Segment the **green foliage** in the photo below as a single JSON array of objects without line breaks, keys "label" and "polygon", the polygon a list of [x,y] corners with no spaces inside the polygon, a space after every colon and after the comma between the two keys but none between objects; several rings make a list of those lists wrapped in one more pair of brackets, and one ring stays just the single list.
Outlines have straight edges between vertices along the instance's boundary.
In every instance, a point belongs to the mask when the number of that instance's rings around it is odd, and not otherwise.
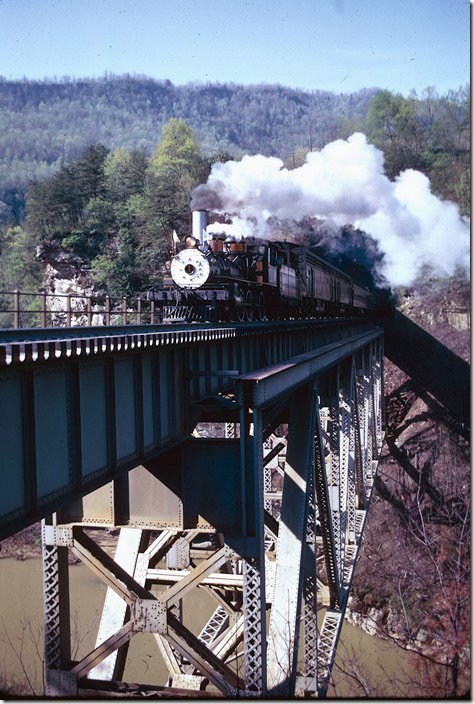
[{"label": "green foliage", "polygon": [[128,296],[145,289],[149,275],[149,262],[140,258],[140,234],[145,224],[146,203],[144,194],[135,194],[130,196],[125,203],[116,203],[113,209],[114,213],[113,230],[114,234],[109,237],[107,244],[91,263],[94,282],[113,296]]},{"label": "green foliage", "polygon": [[101,145],[89,147],[79,161],[62,165],[55,176],[33,183],[28,193],[28,227],[37,233],[43,258],[66,257],[69,263],[84,270],[90,269],[95,284],[115,296],[131,295],[143,290],[161,274],[170,249],[172,231],[186,232],[190,225],[189,201],[192,189],[209,175],[209,163],[201,157],[198,141],[184,121],[173,119],[163,128],[163,138],[149,161],[143,149],[128,151],[121,147],[110,153]]},{"label": "green foliage", "polygon": [[454,200],[458,202],[460,209],[461,215],[466,216],[470,216],[471,188],[470,169],[466,168],[459,174],[459,178],[455,181],[453,185],[455,196]]},{"label": "green foliage", "polygon": [[12,290],[21,288],[28,291],[34,291],[41,286],[43,266],[36,256],[36,243],[31,234],[19,226],[5,228],[4,232],[0,230],[0,288],[4,290]]},{"label": "green foliage", "polygon": [[97,256],[92,263],[93,278],[96,283],[107,290],[109,294],[115,297],[122,296],[131,296],[137,292],[143,290],[144,284],[144,277],[137,260],[137,243],[133,232],[122,229],[119,233],[110,250],[105,254]]},{"label": "green foliage", "polygon": [[284,162],[284,166],[289,169],[293,169],[301,167],[305,163],[307,155],[311,151],[307,148],[303,148],[296,151],[291,154]]},{"label": "green foliage", "polygon": [[338,126],[342,117],[364,119],[375,90],[364,90],[348,95],[337,95],[324,91],[301,91],[280,86],[220,84],[189,84],[185,86],[175,86],[169,82],[125,75],[120,77],[109,76],[98,79],[49,81],[16,81],[0,80],[0,200],[7,204],[13,224],[20,222],[22,211],[6,194],[14,190],[23,195],[29,182],[33,180],[41,181],[57,172],[61,165],[79,160],[88,145],[102,143],[113,151],[121,147],[131,155],[135,151],[150,155],[164,126],[175,116],[181,116],[198,139],[203,154],[208,158],[213,154],[226,152],[235,157],[247,152],[285,157],[296,149],[309,146],[309,124],[312,123],[312,139],[314,146],[321,147],[334,136],[338,136]]},{"label": "green foliage", "polygon": [[[42,286],[43,263],[39,261],[36,255],[36,244],[33,237],[21,227],[15,226],[0,230],[0,291],[7,291],[11,292],[18,289],[24,292],[34,293]],[[21,324],[27,326],[40,325],[40,302],[38,297],[34,296],[22,297],[20,304],[22,312],[26,309],[32,312],[21,313]],[[11,311],[13,307],[13,296],[0,294],[0,327],[11,327],[13,323],[13,313],[4,311]]]},{"label": "green foliage", "polygon": [[[438,153],[447,154],[452,162],[461,159],[464,174],[469,150],[469,87],[465,86],[441,96],[430,86],[419,97],[414,93],[407,98],[372,88],[349,94],[336,94],[325,91],[302,91],[277,85],[193,84],[175,86],[168,81],[156,81],[145,77],[109,75],[99,79],[48,81],[0,81],[0,202],[0,226],[22,223],[26,185],[32,181],[42,182],[64,166],[82,159],[86,146],[101,143],[113,152],[121,148],[131,164],[120,163],[120,153],[105,164],[105,171],[117,169],[117,177],[110,187],[121,199],[138,190],[133,180],[134,163],[138,179],[144,172],[143,163],[155,147],[158,133],[178,114],[198,140],[203,155],[208,158],[213,154],[226,153],[234,157],[257,152],[290,160],[301,149],[320,148],[333,139],[346,138],[356,130],[368,131],[372,142],[385,151],[387,174],[393,178],[402,168],[416,167],[431,175]],[[455,199],[459,188],[453,186],[451,174],[444,180],[440,171],[435,178],[437,194]],[[180,129],[171,123],[163,135],[162,157],[173,150],[173,140],[167,137]],[[466,178],[456,174],[454,183],[466,183]],[[121,169],[127,176],[119,185]],[[67,213],[71,205],[66,203],[63,207]],[[98,190],[94,195],[101,195],[99,177]]]},{"label": "green foliage", "polygon": [[168,124],[163,127],[162,138],[150,160],[149,171],[154,177],[158,178],[172,174],[188,174],[197,177],[202,163],[199,146],[190,129],[183,119],[172,118]]},{"label": "green foliage", "polygon": [[420,151],[422,131],[416,115],[415,102],[411,99],[406,99],[399,95],[395,95],[387,91],[380,91],[374,98],[367,116],[366,125],[368,139],[385,152],[385,169],[389,178],[394,178],[403,170],[409,168],[419,169],[421,166]]},{"label": "green foliage", "polygon": [[75,163],[62,165],[56,174],[49,178],[32,183],[27,193],[27,223],[30,229],[37,233],[41,243],[50,244],[72,236],[73,247],[81,249],[83,236],[88,237],[83,231],[86,218],[86,206],[91,200],[105,196],[106,191],[104,165],[108,150],[101,144],[87,148],[82,158]]},{"label": "green foliage", "polygon": [[140,232],[139,257],[143,270],[148,271],[151,284],[161,276],[164,262],[168,257],[171,246],[171,235],[174,229],[181,234],[189,231],[191,224],[191,215],[189,205],[192,190],[200,183],[206,180],[210,171],[210,162],[201,156],[199,145],[192,131],[182,119],[172,119],[163,129],[163,138],[151,158],[146,173],[146,182],[144,203],[145,209],[143,225]]},{"label": "green foliage", "polygon": [[150,216],[159,228],[171,231],[175,229],[180,230],[187,227],[190,221],[189,203],[191,192],[198,184],[206,179],[209,173],[208,166],[201,156],[198,143],[191,130],[182,119],[172,119],[163,129],[163,137],[151,158],[147,170],[147,182],[148,210]]},{"label": "green foliage", "polygon": [[462,214],[468,215],[470,211],[470,199],[468,195],[470,183],[470,151],[469,90],[467,85],[440,97],[433,87],[426,88],[420,99],[414,92],[407,99],[387,91],[381,91],[375,96],[367,116],[366,127],[369,140],[384,152],[386,174],[393,179],[402,169],[413,168],[423,171],[430,179],[433,192],[443,198],[459,203]]},{"label": "green foliage", "polygon": [[146,154],[144,149],[136,150],[129,152],[123,147],[119,147],[107,157],[104,167],[108,195],[111,199],[116,200],[125,201],[130,196],[134,194],[143,192],[144,186],[145,172],[147,164]]}]

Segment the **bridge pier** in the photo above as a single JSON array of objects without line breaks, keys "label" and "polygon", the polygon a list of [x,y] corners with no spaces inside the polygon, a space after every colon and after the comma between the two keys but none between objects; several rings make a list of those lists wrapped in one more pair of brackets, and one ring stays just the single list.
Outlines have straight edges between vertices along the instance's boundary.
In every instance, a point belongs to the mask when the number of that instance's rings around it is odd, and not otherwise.
[{"label": "bridge pier", "polygon": [[[47,696],[155,695],[160,696],[294,696],[295,692],[324,697],[329,681],[371,495],[382,439],[382,340],[379,328],[237,377],[232,404],[239,410],[239,424],[229,423],[225,404],[215,405],[214,421],[222,423],[224,438],[192,437],[65,507],[42,523],[45,606],[45,674]],[[69,622],[68,549],[108,587],[95,647],[78,660],[71,660]],[[150,633],[167,668],[167,680],[151,685],[125,683],[123,677],[128,644],[137,633]],[[186,609],[195,590],[207,590],[216,603],[212,613],[194,633],[186,620]],[[100,529],[121,529],[114,558],[96,540]],[[326,608],[322,625],[318,632],[317,611]]]}]

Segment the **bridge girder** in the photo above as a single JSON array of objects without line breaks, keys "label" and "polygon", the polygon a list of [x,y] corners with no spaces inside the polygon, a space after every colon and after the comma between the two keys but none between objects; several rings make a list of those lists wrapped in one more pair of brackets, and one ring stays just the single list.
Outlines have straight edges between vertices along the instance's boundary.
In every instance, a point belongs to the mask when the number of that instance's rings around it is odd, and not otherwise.
[{"label": "bridge girder", "polygon": [[238,326],[227,325],[139,327],[1,331],[0,336],[0,438],[3,450],[0,460],[0,540],[74,500],[78,500],[107,483],[126,476],[130,470],[159,456],[186,439],[199,420],[239,422],[239,407],[228,395],[233,391],[235,377],[266,366],[285,362],[296,355],[347,341],[375,328],[366,321],[287,321]]},{"label": "bridge girder", "polygon": [[[297,690],[320,697],[326,693],[372,491],[382,440],[382,374],[383,340],[379,329],[366,330],[265,368],[240,375],[235,382],[235,397],[239,410],[239,423],[227,423],[223,439],[193,438],[128,472],[127,481],[117,480],[43,522],[46,625],[46,679],[49,696],[144,693],[159,696],[193,696],[199,691],[207,696],[293,696]],[[78,662],[71,662],[68,627],[68,586],[64,566],[69,548],[109,587],[95,648]],[[137,632],[151,632],[168,669],[168,682],[132,687],[122,681],[126,645]],[[197,588],[208,590],[217,605],[199,633],[193,633],[183,622],[180,604]],[[114,560],[88,535],[90,526],[122,527]],[[298,640],[303,621],[303,661],[298,662]],[[328,607],[318,630],[317,611],[322,605]],[[325,584],[318,565],[324,562]],[[284,417],[288,430],[280,426]]]}]

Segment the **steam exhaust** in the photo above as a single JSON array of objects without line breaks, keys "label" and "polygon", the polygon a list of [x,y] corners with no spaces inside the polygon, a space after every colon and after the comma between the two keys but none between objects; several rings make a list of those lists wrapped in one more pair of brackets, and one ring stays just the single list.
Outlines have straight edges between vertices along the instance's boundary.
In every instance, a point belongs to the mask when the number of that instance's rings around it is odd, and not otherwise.
[{"label": "steam exhaust", "polygon": [[367,259],[374,261],[378,281],[393,286],[410,286],[423,271],[424,266],[429,266],[437,276],[452,275],[458,267],[469,273],[470,265],[470,222],[460,215],[458,204],[442,200],[432,193],[429,180],[422,172],[407,168],[392,182],[385,174],[383,152],[370,145],[363,133],[355,133],[346,140],[338,139],[317,152],[310,152],[302,166],[289,171],[280,159],[258,155],[246,155],[240,160],[214,164],[207,182],[197,187],[192,194],[191,209],[216,213],[232,219],[232,226],[220,226],[220,230],[239,237],[256,236],[270,239],[279,237],[280,231],[301,233],[300,225],[307,218],[316,219],[325,224],[321,240],[334,252],[347,251],[341,227],[350,226],[368,235],[366,241],[381,254],[374,259],[367,247]]}]

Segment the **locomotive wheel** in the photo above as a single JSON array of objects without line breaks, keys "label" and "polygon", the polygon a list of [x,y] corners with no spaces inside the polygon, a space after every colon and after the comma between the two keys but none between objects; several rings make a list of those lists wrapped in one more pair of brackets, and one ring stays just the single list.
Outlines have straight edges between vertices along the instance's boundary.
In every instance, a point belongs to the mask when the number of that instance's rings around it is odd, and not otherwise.
[{"label": "locomotive wheel", "polygon": [[254,300],[252,292],[249,289],[246,294],[245,301],[246,304],[245,313],[247,319],[250,323],[253,320],[254,316]]},{"label": "locomotive wheel", "polygon": [[265,299],[265,296],[263,292],[264,291],[261,291],[258,296],[257,309],[258,318],[261,322],[262,321],[266,320]]},{"label": "locomotive wheel", "polygon": [[235,315],[238,322],[242,322],[244,321],[246,317],[245,312],[245,308],[243,304],[246,299],[242,290],[238,289],[237,295],[238,299],[242,302],[242,305],[237,305],[235,312]]}]

